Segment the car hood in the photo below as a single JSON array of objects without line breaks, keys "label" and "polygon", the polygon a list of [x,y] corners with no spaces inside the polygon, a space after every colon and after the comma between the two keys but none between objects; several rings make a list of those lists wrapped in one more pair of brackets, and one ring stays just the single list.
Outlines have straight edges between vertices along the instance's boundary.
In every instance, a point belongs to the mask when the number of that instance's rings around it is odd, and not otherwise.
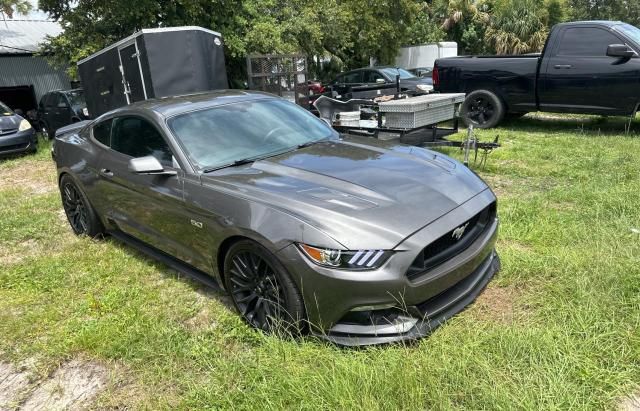
[{"label": "car hood", "polygon": [[0,113],[0,126],[0,130],[9,130],[18,129],[20,124],[20,122],[24,119],[20,116],[15,114],[13,115],[7,116],[1,115],[3,113]]},{"label": "car hood", "polygon": [[319,143],[312,146],[256,162],[248,166],[223,169],[203,176],[203,184],[277,208],[312,225],[349,249],[392,249],[404,239],[436,219],[456,208],[487,188],[486,184],[466,167],[442,154],[416,147],[378,142],[374,145],[361,139],[349,139]]}]

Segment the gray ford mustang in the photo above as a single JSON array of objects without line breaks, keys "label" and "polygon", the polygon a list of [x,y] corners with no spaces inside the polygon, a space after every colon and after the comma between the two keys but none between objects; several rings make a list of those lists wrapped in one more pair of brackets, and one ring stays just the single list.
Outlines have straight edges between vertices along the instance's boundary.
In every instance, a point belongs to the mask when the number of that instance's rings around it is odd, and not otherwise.
[{"label": "gray ford mustang", "polygon": [[237,310],[250,325],[266,331],[285,330],[309,332],[342,345],[363,345],[413,339],[423,336],[474,300],[499,268],[499,259],[494,249],[497,233],[496,197],[481,179],[455,160],[429,150],[366,138],[344,138],[304,109],[274,96],[262,93],[230,90],[141,102],[109,112],[95,120],[58,133],[52,153],[56,162],[63,206],[74,233],[94,236],[109,234],[186,273],[221,285],[231,296]]}]

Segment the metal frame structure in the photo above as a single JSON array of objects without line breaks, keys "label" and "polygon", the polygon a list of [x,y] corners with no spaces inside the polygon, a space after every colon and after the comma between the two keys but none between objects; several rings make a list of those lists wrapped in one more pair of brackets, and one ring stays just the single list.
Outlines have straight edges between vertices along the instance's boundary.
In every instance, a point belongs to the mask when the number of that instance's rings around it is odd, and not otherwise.
[{"label": "metal frame structure", "polygon": [[307,63],[305,55],[291,54],[254,54],[247,56],[246,60],[247,64],[248,84],[249,89],[270,92],[302,106],[306,108],[309,106],[309,89],[307,83]]}]

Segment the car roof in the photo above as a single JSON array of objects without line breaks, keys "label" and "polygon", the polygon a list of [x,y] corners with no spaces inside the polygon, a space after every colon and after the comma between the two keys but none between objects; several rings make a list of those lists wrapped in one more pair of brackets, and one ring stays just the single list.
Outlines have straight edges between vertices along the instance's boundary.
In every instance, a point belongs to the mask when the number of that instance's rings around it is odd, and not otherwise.
[{"label": "car roof", "polygon": [[276,99],[280,98],[272,94],[257,91],[243,90],[219,90],[153,99],[146,100],[133,103],[115,110],[110,113],[139,109],[152,111],[165,117],[170,117],[181,113],[241,102],[265,99]]},{"label": "car roof", "polygon": [[569,26],[592,25],[599,25],[609,27],[611,27],[622,24],[624,23],[620,21],[598,20],[586,20],[584,21],[579,21],[560,23],[557,25],[564,27]]}]

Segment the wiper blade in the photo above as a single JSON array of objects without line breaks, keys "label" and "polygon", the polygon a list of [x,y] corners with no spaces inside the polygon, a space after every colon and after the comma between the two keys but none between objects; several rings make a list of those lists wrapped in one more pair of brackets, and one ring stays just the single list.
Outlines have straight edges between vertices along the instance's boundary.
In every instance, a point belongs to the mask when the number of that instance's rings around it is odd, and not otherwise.
[{"label": "wiper blade", "polygon": [[219,166],[207,168],[203,169],[203,173],[208,173],[219,170],[225,168],[238,166],[254,162],[257,159],[253,158],[246,158],[238,160]]},{"label": "wiper blade", "polygon": [[328,138],[320,138],[322,139],[314,140],[304,143],[300,144],[296,147],[299,149],[311,146],[312,145],[323,142],[329,140]]}]

